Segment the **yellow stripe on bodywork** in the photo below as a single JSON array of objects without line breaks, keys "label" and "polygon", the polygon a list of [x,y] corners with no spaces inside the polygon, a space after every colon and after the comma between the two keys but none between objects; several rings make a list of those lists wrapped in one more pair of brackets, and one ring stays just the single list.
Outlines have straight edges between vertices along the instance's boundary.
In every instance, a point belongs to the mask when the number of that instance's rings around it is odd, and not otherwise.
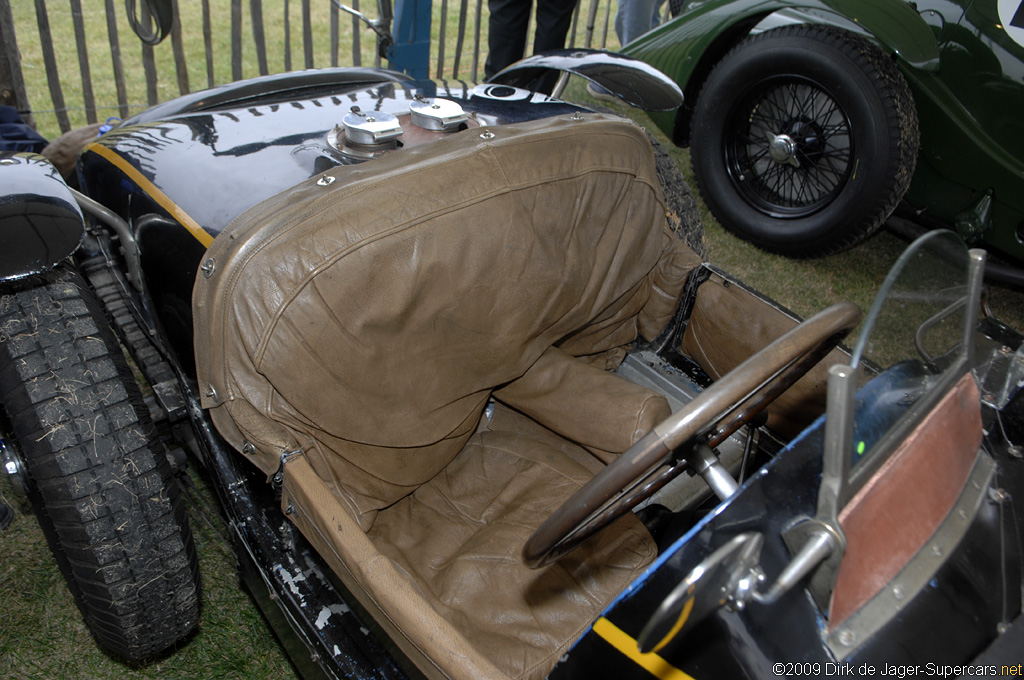
[{"label": "yellow stripe on bodywork", "polygon": [[85,151],[96,153],[111,163],[133,181],[197,239],[206,249],[212,244],[214,237],[203,229],[183,210],[134,167],[111,149],[99,143],[93,143],[86,147]]},{"label": "yellow stripe on bodywork", "polygon": [[[655,653],[659,652],[675,638],[685,624],[689,617],[694,605],[694,597],[691,596],[686,602],[676,622],[672,628],[656,646],[651,651]],[[688,594],[692,593],[695,587],[691,585]]]},{"label": "yellow stripe on bodywork", "polygon": [[624,632],[604,617],[600,617],[593,625],[594,632],[622,653],[660,680],[695,680],[692,676],[674,667],[656,653],[640,653],[636,640]]}]

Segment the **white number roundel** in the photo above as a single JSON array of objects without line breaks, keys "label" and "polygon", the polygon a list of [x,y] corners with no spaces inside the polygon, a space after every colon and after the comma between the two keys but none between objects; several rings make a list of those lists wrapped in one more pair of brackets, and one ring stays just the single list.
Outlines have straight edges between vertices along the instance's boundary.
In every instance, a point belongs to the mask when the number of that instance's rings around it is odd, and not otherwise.
[{"label": "white number roundel", "polygon": [[1000,20],[1004,29],[1014,42],[1020,45],[1024,46],[1024,1],[1020,0],[998,0],[998,12]]}]

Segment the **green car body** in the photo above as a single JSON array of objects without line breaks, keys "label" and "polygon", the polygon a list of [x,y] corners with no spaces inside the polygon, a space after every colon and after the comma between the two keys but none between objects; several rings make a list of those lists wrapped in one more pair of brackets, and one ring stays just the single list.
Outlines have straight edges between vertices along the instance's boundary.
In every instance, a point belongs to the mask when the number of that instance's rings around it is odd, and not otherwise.
[{"label": "green car body", "polygon": [[654,122],[679,145],[689,145],[690,113],[706,78],[720,59],[750,33],[774,24],[805,23],[838,27],[866,37],[894,58],[912,91],[919,119],[920,151],[912,182],[903,202],[924,220],[954,226],[968,242],[981,242],[1016,259],[1024,261],[1024,5],[1018,0],[862,0],[858,2],[759,0],[685,1],[672,7],[675,18],[627,45],[622,52],[649,62],[682,86],[688,103],[675,112],[650,114]]}]

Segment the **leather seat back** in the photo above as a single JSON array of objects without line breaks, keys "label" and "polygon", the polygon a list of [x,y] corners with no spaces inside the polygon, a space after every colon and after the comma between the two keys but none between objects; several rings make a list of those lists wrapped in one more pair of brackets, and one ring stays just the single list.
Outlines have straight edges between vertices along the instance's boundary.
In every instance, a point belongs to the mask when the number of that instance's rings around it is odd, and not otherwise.
[{"label": "leather seat back", "polygon": [[220,235],[206,255],[216,263],[213,275],[199,278],[194,293],[197,366],[203,400],[221,434],[270,475],[284,452],[301,446],[311,464],[366,529],[377,511],[410,493],[451,462],[473,432],[492,390],[520,378],[551,346],[578,357],[596,357],[661,330],[673,312],[664,295],[674,300],[689,269],[700,261],[667,230],[661,191],[646,134],[633,124],[595,114],[494,128],[491,139],[481,127],[363,164],[329,170],[332,184],[310,180],[247,211]]}]

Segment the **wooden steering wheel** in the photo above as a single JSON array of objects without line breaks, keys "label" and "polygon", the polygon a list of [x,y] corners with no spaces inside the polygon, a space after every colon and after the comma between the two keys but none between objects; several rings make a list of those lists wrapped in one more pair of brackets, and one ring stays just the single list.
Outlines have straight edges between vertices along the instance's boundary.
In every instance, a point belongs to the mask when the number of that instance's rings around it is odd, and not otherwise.
[{"label": "wooden steering wheel", "polygon": [[815,365],[858,323],[862,313],[856,305],[845,302],[831,306],[796,326],[746,360],[705,390],[683,408],[655,427],[568,499],[531,535],[524,547],[522,557],[525,565],[539,569],[568,553],[630,510],[688,467],[703,473],[698,444],[704,443],[713,448],[758,414]]}]

